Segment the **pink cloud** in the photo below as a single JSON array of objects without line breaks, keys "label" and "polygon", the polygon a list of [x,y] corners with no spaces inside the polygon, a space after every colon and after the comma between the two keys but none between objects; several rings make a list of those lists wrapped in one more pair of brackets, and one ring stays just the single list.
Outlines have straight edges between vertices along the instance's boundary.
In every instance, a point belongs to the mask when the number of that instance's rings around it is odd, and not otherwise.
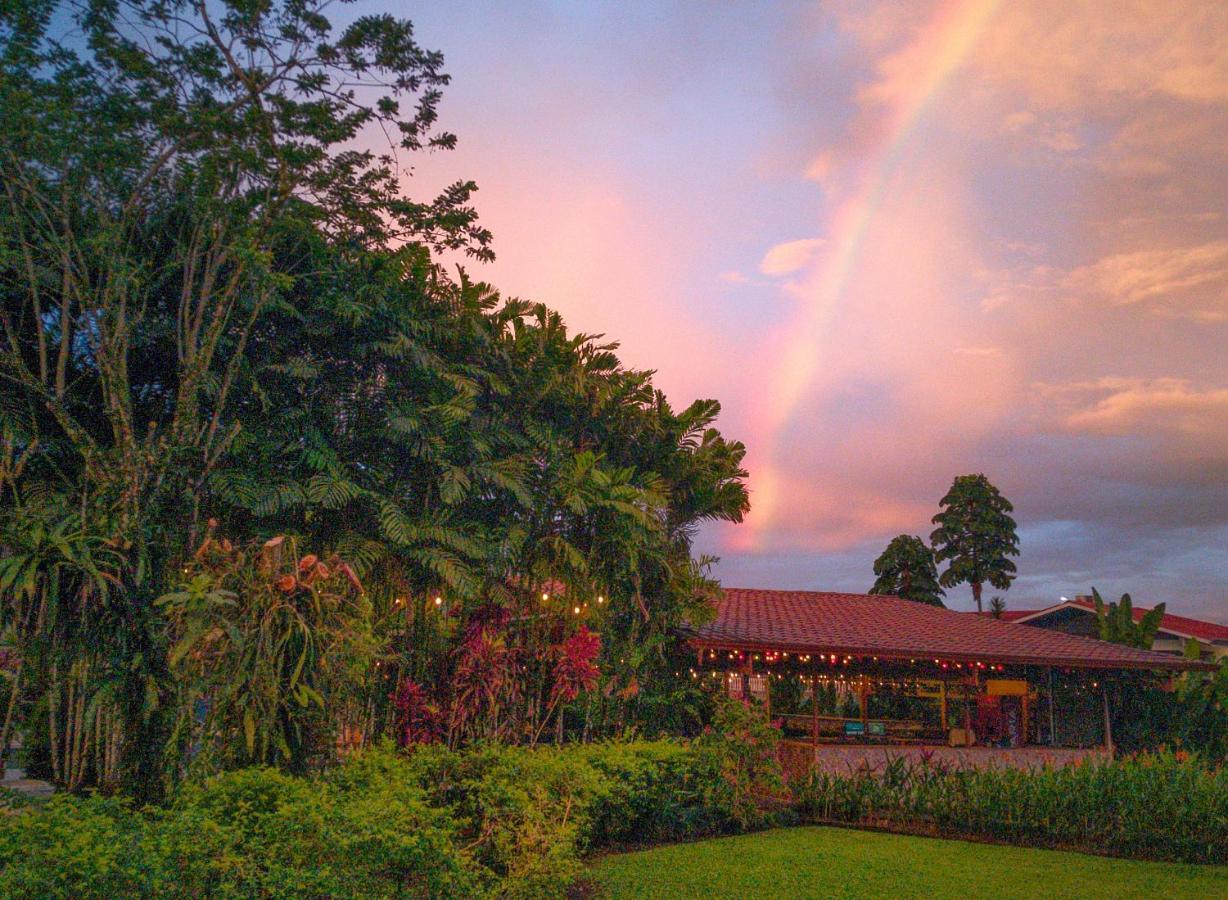
[{"label": "pink cloud", "polygon": [[793,273],[807,266],[825,242],[820,238],[809,238],[780,243],[769,249],[760,263],[760,270],[763,274],[771,276],[781,276]]}]

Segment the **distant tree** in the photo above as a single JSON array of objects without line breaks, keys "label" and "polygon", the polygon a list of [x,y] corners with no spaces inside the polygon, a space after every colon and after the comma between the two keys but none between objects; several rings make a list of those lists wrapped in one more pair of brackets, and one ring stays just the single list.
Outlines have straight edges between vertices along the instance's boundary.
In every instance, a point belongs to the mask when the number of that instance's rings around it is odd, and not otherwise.
[{"label": "distant tree", "polygon": [[998,596],[994,596],[990,601],[989,608],[991,616],[996,619],[1001,619],[1006,609],[1006,604],[1002,597]]},{"label": "distant tree", "polygon": [[941,510],[931,521],[938,526],[931,534],[936,560],[950,562],[938,581],[946,589],[964,583],[970,584],[978,612],[982,612],[981,593],[985,582],[1000,590],[1008,590],[1017,569],[1008,557],[1020,554],[1015,522],[1009,514],[1014,507],[983,474],[956,476],[949,491],[940,502]]},{"label": "distant tree", "polygon": [[1105,641],[1142,649],[1151,649],[1165,610],[1165,603],[1158,604],[1136,621],[1133,616],[1132,601],[1129,593],[1124,593],[1118,603],[1105,603],[1093,586],[1092,596],[1096,611],[1100,638]]},{"label": "distant tree", "polygon": [[874,563],[873,570],[877,578],[870,590],[870,594],[891,595],[935,606],[944,606],[941,598],[944,592],[939,585],[934,553],[918,536],[902,534],[894,538]]}]

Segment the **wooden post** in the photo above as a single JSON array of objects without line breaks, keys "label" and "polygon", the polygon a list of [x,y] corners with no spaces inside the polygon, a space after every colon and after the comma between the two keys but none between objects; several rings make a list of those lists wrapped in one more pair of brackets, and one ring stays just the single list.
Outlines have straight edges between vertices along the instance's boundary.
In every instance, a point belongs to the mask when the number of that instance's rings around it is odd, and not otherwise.
[{"label": "wooden post", "polygon": [[817,753],[819,733],[818,687],[818,674],[812,673],[810,678],[811,684],[812,715],[811,732],[813,756],[817,762]]},{"label": "wooden post", "polygon": [[946,687],[946,681],[944,677],[940,682],[939,694],[940,696],[940,728],[943,733],[945,742],[948,729],[948,707]]},{"label": "wooden post", "polygon": [[741,699],[744,701],[749,701],[751,696],[750,691],[750,677],[753,671],[752,656],[747,652],[743,661],[741,668]]},{"label": "wooden post", "polygon": [[859,694],[859,707],[862,726],[862,736],[864,741],[868,736],[868,702],[866,676],[864,674],[860,676],[858,688]]},{"label": "wooden post", "polygon": [[1022,710],[1022,735],[1021,746],[1029,745],[1030,741],[1030,706],[1029,687],[1025,691],[1021,698]]},{"label": "wooden post", "polygon": [[1103,685],[1102,693],[1103,705],[1105,750],[1111,760],[1114,755],[1114,747],[1112,735],[1110,711],[1108,685],[1107,680]]},{"label": "wooden post", "polygon": [[1048,710],[1050,733],[1050,746],[1056,746],[1055,714],[1054,710],[1055,688],[1053,673],[1053,668],[1049,666],[1048,673],[1048,684],[1049,688],[1048,697]]},{"label": "wooden post", "polygon": [[765,682],[765,709],[766,717],[770,724],[771,718],[771,672],[769,671],[764,676]]}]

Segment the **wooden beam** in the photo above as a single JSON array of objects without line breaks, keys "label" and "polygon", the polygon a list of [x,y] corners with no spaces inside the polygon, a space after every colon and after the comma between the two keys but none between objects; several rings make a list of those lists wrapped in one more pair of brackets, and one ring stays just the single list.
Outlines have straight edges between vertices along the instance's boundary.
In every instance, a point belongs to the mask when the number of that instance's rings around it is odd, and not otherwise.
[{"label": "wooden beam", "polygon": [[1114,755],[1114,746],[1112,734],[1109,699],[1108,682],[1104,681],[1102,690],[1103,706],[1105,750],[1111,760]]}]

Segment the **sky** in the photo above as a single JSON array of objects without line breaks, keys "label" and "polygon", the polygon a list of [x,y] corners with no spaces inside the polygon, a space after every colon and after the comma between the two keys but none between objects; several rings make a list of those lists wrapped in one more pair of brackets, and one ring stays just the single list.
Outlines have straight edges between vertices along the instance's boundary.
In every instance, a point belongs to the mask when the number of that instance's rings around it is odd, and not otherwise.
[{"label": "sky", "polygon": [[[1223,2],[918,0],[904,2],[712,3],[383,2],[364,3],[413,19],[420,44],[444,52],[452,82],[441,105],[441,125],[460,136],[457,149],[419,161],[406,188],[420,196],[460,177],[478,182],[477,209],[495,237],[496,262],[468,268],[509,295],[538,299],[561,311],[571,328],[619,340],[626,364],[651,370],[677,407],[703,396],[722,401],[721,431],[746,443],[752,510],[744,524],[707,527],[696,549],[721,556],[716,572],[727,586],[865,591],[876,555],[899,532],[928,536],[937,505],[955,475],[983,471],[1014,504],[1023,548],[1007,608],[1034,608],[1089,590],[1228,623],[1228,5]],[[950,589],[948,606],[970,609],[970,590]]]}]

